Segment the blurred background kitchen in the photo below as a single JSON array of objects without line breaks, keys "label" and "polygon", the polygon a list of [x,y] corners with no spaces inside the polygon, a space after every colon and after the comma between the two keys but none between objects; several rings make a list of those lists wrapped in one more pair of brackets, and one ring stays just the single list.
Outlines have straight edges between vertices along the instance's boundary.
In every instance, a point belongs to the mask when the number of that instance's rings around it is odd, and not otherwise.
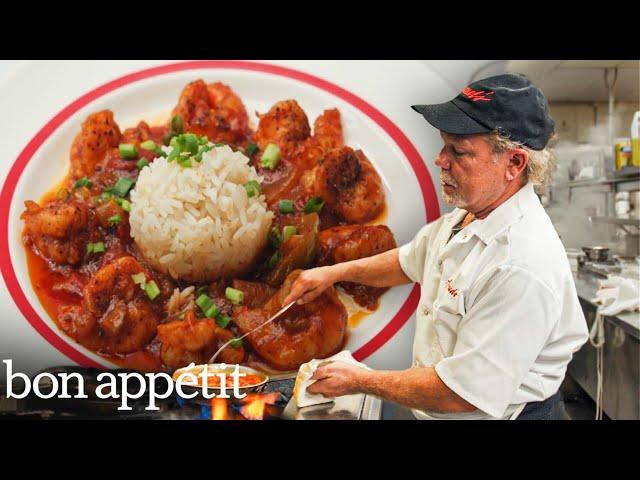
[{"label": "blurred background kitchen", "polygon": [[556,122],[555,150],[557,167],[550,185],[538,193],[565,246],[575,276],[577,289],[591,332],[591,339],[575,356],[569,367],[568,377],[563,388],[570,416],[581,418],[640,419],[640,315],[637,311],[640,301],[640,163],[639,127],[640,61],[568,61],[512,61],[507,63],[506,70],[524,74],[541,88],[549,101],[551,113]]}]

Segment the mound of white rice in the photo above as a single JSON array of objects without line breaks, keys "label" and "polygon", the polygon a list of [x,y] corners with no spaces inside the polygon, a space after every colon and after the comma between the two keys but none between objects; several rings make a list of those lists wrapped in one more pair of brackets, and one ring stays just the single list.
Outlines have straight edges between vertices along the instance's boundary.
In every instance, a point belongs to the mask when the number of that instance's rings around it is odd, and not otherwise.
[{"label": "mound of white rice", "polygon": [[219,278],[238,276],[251,268],[257,256],[266,243],[273,216],[266,206],[264,194],[249,198],[243,185],[251,180],[262,181],[245,155],[223,145],[203,154],[201,162],[192,161],[192,168],[183,168],[176,161],[170,162],[161,157],[142,169],[132,194],[130,218],[131,234],[146,260],[155,268],[175,278],[195,282],[208,282]]}]

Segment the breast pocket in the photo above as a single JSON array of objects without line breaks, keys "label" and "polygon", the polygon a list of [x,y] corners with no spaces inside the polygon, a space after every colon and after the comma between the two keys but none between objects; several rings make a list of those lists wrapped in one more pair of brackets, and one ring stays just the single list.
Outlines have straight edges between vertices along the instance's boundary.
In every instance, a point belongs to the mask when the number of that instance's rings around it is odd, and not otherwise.
[{"label": "breast pocket", "polygon": [[463,292],[445,288],[440,293],[434,305],[434,327],[438,335],[440,343],[443,353],[447,356],[451,355],[455,346],[459,325],[466,313]]}]

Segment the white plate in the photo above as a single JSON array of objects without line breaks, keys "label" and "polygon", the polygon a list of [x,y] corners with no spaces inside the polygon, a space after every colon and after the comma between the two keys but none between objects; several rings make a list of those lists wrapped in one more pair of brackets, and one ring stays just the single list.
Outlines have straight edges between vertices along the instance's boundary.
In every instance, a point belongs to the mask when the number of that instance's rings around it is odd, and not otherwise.
[{"label": "white plate", "polygon": [[[64,177],[69,165],[68,154],[71,143],[86,115],[101,109],[111,109],[122,130],[144,119],[152,121],[167,114],[175,104],[184,85],[193,79],[202,78],[207,82],[220,81],[229,85],[240,95],[255,124],[255,111],[265,112],[276,101],[287,98],[296,99],[312,122],[324,109],[337,107],[342,115],[346,144],[363,150],[379,172],[384,184],[387,198],[388,214],[385,222],[393,232],[399,244],[407,242],[426,221],[428,212],[430,221],[439,215],[438,199],[423,159],[407,136],[388,117],[362,98],[322,78],[272,64],[249,62],[185,62],[138,70],[125,77],[105,77],[103,85],[72,101],[46,124],[32,128],[34,136],[14,162],[0,196],[2,272],[12,299],[18,306],[24,318],[8,320],[13,323],[27,320],[46,341],[73,361],[81,364],[110,367],[114,365],[75,342],[60,331],[44,310],[35,294],[27,273],[25,253],[19,237],[24,223],[19,219],[25,199],[38,199]],[[417,287],[405,286],[392,289],[382,297],[380,308],[351,330],[346,348],[352,351],[357,359],[365,360],[386,344],[406,323],[415,308],[418,296]],[[389,360],[378,364],[393,365],[393,351],[385,355]],[[404,359],[409,348],[405,339],[402,346]],[[5,326],[0,333],[11,335],[12,329]],[[12,351],[2,351],[2,358],[8,358]],[[0,344],[3,350],[10,342]],[[14,342],[10,349],[18,350]],[[8,246],[9,257],[3,249]],[[9,79],[15,83],[17,75]],[[50,365],[36,365],[40,369]],[[415,98],[415,103],[426,99]],[[24,345],[34,342],[23,340]]]}]

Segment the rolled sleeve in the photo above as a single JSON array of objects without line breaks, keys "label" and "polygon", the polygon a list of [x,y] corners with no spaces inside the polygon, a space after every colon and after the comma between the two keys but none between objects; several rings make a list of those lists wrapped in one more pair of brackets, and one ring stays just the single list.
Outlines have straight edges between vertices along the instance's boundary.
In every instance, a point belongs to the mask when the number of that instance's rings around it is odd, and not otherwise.
[{"label": "rolled sleeve", "polygon": [[502,418],[516,391],[538,356],[558,319],[561,309],[559,300],[544,283],[528,271],[516,266],[501,266],[485,278],[470,296],[473,302],[460,324],[453,354],[439,362],[435,368],[437,373],[444,383],[462,398],[493,417]]},{"label": "rolled sleeve", "polygon": [[399,248],[399,263],[405,275],[415,283],[422,283],[428,247],[436,221],[424,226],[416,235],[411,242],[404,245]]}]

